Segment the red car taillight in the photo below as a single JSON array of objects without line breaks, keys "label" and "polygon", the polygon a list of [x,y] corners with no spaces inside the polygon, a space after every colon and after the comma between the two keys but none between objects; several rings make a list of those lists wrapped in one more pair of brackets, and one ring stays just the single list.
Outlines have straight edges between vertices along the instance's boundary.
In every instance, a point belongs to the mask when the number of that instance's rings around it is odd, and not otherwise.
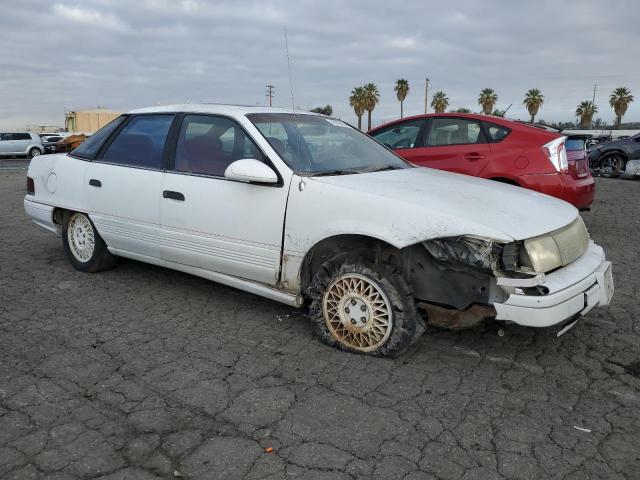
[{"label": "red car taillight", "polygon": [[565,144],[565,137],[560,137],[542,146],[542,149],[545,154],[556,170],[561,173],[567,173],[568,169],[568,162]]},{"label": "red car taillight", "polygon": [[30,195],[35,195],[35,186],[34,181],[31,177],[27,177],[27,193]]}]

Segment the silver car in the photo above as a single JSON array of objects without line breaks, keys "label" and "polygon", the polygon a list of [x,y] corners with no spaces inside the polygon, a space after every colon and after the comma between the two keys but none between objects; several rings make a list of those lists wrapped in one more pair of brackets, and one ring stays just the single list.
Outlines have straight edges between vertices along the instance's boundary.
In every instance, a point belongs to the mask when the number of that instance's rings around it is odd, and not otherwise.
[{"label": "silver car", "polygon": [[42,144],[40,136],[35,133],[29,132],[15,132],[1,133],[0,131],[0,156],[15,155],[21,155],[33,157],[44,153],[44,148]]}]

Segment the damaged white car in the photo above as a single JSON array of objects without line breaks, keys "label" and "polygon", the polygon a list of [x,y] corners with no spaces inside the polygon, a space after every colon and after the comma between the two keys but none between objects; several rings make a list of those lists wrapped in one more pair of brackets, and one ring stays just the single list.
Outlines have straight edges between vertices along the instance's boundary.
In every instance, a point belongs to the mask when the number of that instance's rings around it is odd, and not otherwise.
[{"label": "damaged white car", "polygon": [[455,328],[468,328],[490,317],[536,328],[570,323],[596,306],[608,305],[614,291],[610,265],[601,247],[592,242],[577,210],[567,203],[532,191],[477,178],[412,166],[354,128],[338,120],[319,115],[267,108],[212,105],[181,105],[149,108],[131,112],[113,121],[71,153],[34,157],[28,171],[25,211],[37,224],[62,236],[64,248],[74,268],[91,273],[114,266],[119,255],[186,272],[298,307],[308,306],[318,338],[329,344],[350,351],[393,356],[414,343],[428,323]]}]

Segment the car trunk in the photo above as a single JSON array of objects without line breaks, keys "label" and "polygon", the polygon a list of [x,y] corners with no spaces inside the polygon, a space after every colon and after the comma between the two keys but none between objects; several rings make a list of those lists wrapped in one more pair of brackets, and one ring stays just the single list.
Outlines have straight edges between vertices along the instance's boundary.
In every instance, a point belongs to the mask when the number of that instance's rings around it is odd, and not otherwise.
[{"label": "car trunk", "polygon": [[565,144],[568,162],[568,170],[573,179],[583,179],[589,175],[588,160],[586,145],[587,136],[577,135],[571,135],[567,137]]}]

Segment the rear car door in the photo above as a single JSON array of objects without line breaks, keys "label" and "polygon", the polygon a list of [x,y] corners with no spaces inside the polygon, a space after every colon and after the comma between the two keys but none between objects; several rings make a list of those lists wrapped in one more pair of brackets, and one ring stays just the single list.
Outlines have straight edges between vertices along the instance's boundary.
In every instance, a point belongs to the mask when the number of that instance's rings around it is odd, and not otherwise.
[{"label": "rear car door", "polygon": [[13,151],[16,153],[26,153],[32,141],[30,133],[13,133]]},{"label": "rear car door", "polygon": [[92,219],[97,229],[108,245],[124,255],[160,258],[160,210],[162,179],[166,157],[165,146],[174,115],[170,114],[143,114],[129,117],[121,124],[113,137],[101,148],[100,152],[87,169],[85,181]]},{"label": "rear car door", "polygon": [[283,228],[288,191],[288,182],[268,185],[239,182],[226,179],[223,172],[235,160],[251,158],[263,161],[276,170],[251,138],[236,120],[223,116],[200,114],[186,114],[182,120],[176,142],[172,165],[165,174],[162,186],[161,218],[162,228],[162,258],[169,261],[244,278],[275,286],[279,278]]},{"label": "rear car door", "polygon": [[490,159],[491,149],[478,120],[445,116],[447,117],[429,117],[422,140],[422,144],[412,150],[412,156],[406,158],[416,164],[423,166],[475,176],[478,176]]}]

